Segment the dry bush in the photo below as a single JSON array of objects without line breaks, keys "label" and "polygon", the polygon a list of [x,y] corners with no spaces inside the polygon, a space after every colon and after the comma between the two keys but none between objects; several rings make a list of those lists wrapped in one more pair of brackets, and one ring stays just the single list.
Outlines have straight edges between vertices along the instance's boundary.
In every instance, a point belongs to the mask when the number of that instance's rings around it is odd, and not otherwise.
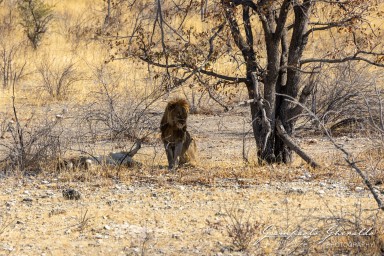
[{"label": "dry bush", "polygon": [[17,3],[17,7],[19,11],[21,19],[21,24],[27,37],[31,43],[35,50],[41,42],[43,36],[47,31],[48,25],[53,18],[53,7],[46,4],[40,0],[19,0]]},{"label": "dry bush", "polygon": [[58,16],[58,20],[57,18],[59,28],[59,32],[67,41],[71,43],[72,47],[72,50],[77,50],[81,42],[89,43],[93,40],[95,32],[95,24],[97,24],[97,20],[94,16],[90,16],[88,11],[84,11],[80,13],[75,13],[70,11],[66,11]]},{"label": "dry bush", "polygon": [[125,24],[123,20],[123,15],[125,8],[130,7],[131,5],[130,1],[120,1],[106,0],[106,5],[104,5],[104,7],[102,11],[105,15],[104,22],[102,28],[101,28],[103,33],[110,34],[121,30]]},{"label": "dry bush", "polygon": [[208,219],[207,222],[208,226],[221,232],[225,232],[225,237],[229,238],[232,243],[228,246],[224,246],[221,250],[237,251],[246,252],[255,252],[254,243],[258,240],[263,228],[263,224],[260,223],[251,219],[252,211],[247,211],[243,209],[236,208],[226,209],[222,215],[223,220],[211,222]]},{"label": "dry bush", "polygon": [[31,123],[33,117],[24,124],[16,124],[11,129],[12,141],[8,143],[5,142],[0,145],[6,148],[5,157],[0,162],[4,164],[4,171],[7,173],[17,170],[23,172],[29,172],[36,173],[40,172],[42,168],[46,166],[59,155],[60,145],[59,137],[51,133],[58,122],[47,122],[38,127],[35,123]]},{"label": "dry bush", "polygon": [[144,139],[153,133],[157,131],[158,126],[153,117],[160,114],[151,112],[151,105],[160,97],[155,91],[146,96],[140,93],[141,89],[136,89],[126,84],[122,84],[122,77],[119,72],[115,72],[105,67],[96,71],[98,90],[93,92],[92,101],[85,109],[85,111],[80,118],[82,123],[87,123],[91,136],[95,141],[97,137],[104,138],[108,138],[114,140],[128,139],[132,141],[139,139]]},{"label": "dry bush", "polygon": [[[332,216],[320,219],[319,222],[322,227],[319,231],[322,232],[324,241],[320,246],[314,246],[314,249],[325,254],[340,255],[381,255],[384,251],[383,219],[382,213],[377,210],[373,211],[369,209],[363,209],[361,203],[356,203],[354,206],[354,211],[346,212],[332,212]],[[330,235],[328,239],[324,240],[327,236],[325,234]]]},{"label": "dry bush", "polygon": [[365,109],[368,114],[369,118],[368,127],[370,131],[370,135],[371,139],[379,142],[380,146],[383,150],[384,146],[384,96],[382,90],[384,90],[379,88],[375,85],[374,91],[369,92],[369,94],[364,94]]},{"label": "dry bush", "polygon": [[384,97],[381,90],[377,86],[374,91],[368,94],[364,95],[365,105],[365,109],[369,116],[368,120],[366,123],[366,133],[368,141],[372,146],[364,153],[359,156],[364,162],[366,165],[366,171],[369,177],[372,181],[374,185],[378,186],[383,185],[384,181],[384,163],[383,159],[384,149]]},{"label": "dry bush", "polygon": [[25,74],[24,69],[26,62],[20,63],[17,59],[20,53],[20,50],[24,47],[24,43],[20,43],[14,44],[5,42],[0,39],[0,72],[2,83],[4,89],[9,88],[13,82],[18,82]]},{"label": "dry bush", "polygon": [[[384,250],[383,216],[381,210],[364,209],[360,201],[344,210],[342,205],[338,210],[329,204],[325,200],[321,201],[326,204],[327,212],[317,208],[308,209],[308,213],[303,213],[302,204],[294,205],[286,198],[278,210],[279,216],[263,216],[263,212],[258,212],[247,209],[225,209],[224,213],[220,214],[220,218],[213,221],[206,220],[209,227],[218,231],[230,239],[230,246],[223,246],[220,250],[228,252],[237,250],[254,255],[380,255]],[[263,223],[253,220],[259,218],[264,219]]]},{"label": "dry bush", "polygon": [[41,80],[41,85],[44,91],[46,91],[52,98],[57,99],[64,99],[68,97],[70,93],[73,86],[82,79],[81,74],[77,70],[75,64],[72,60],[65,60],[61,62],[54,58],[52,59],[45,57],[38,65],[37,70]]},{"label": "dry bush", "polygon": [[50,164],[52,160],[57,158],[60,153],[60,130],[55,129],[60,122],[59,118],[52,121],[48,119],[42,120],[37,119],[33,113],[27,118],[19,119],[19,115],[25,115],[22,110],[20,110],[21,114],[18,113],[18,110],[15,105],[15,96],[13,96],[13,118],[15,121],[7,125],[9,131],[12,139],[1,142],[0,145],[1,153],[0,166],[5,173],[11,173],[15,171],[19,171],[23,173],[29,173],[31,174],[40,172],[43,168]]},{"label": "dry bush", "polygon": [[351,63],[346,63],[342,65],[332,66],[327,66],[323,67],[320,74],[316,77],[314,90],[312,96],[308,102],[308,107],[318,118],[324,126],[335,132],[355,132],[350,129],[357,128],[361,129],[364,127],[360,125],[367,117],[367,112],[365,107],[363,95],[372,91],[376,83],[377,74],[371,74],[366,66],[358,66]]},{"label": "dry bush", "polygon": [[7,132],[11,131],[11,126],[13,122],[10,117],[10,116],[6,114],[8,113],[0,112],[1,119],[0,120],[0,139],[4,139]]},{"label": "dry bush", "polygon": [[227,221],[227,227],[226,225],[228,235],[231,240],[235,250],[243,251],[247,251],[252,243],[256,240],[256,236],[259,235],[262,226],[260,223],[251,221],[249,216],[245,219],[242,211],[238,212],[236,210],[227,211],[228,218]]},{"label": "dry bush", "polygon": [[25,47],[25,41],[18,39],[18,24],[17,17],[12,10],[14,7],[15,1],[7,1],[4,5],[4,13],[0,13],[0,71],[1,81],[3,88],[10,88],[13,82],[17,82],[25,76],[25,72],[24,68],[26,64],[26,60],[21,56],[25,53],[23,50]]}]

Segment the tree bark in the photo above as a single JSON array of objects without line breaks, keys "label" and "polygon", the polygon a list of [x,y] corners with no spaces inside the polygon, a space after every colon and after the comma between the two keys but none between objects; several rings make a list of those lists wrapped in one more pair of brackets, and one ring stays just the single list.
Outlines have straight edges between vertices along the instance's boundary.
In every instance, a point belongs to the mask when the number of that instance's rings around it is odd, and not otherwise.
[{"label": "tree bark", "polygon": [[284,128],[284,127],[279,119],[278,118],[276,125],[277,132],[279,136],[284,143],[286,145],[292,150],[296,152],[303,160],[307,162],[310,166],[314,168],[319,167],[319,165],[310,157],[302,150],[301,150],[299,146],[294,143],[294,142],[287,133]]}]

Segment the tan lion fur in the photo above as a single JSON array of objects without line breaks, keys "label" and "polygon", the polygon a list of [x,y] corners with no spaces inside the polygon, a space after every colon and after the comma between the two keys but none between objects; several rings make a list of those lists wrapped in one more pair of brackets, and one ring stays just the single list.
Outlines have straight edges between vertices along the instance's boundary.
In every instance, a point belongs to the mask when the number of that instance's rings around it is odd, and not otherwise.
[{"label": "tan lion fur", "polygon": [[[169,170],[175,167],[179,164],[181,165],[186,164],[194,165],[196,162],[196,143],[195,141],[187,130],[187,120],[189,112],[189,104],[185,99],[177,98],[168,102],[166,107],[162,118],[160,127],[161,133],[161,137],[167,154]],[[177,151],[181,148],[180,152]]]}]

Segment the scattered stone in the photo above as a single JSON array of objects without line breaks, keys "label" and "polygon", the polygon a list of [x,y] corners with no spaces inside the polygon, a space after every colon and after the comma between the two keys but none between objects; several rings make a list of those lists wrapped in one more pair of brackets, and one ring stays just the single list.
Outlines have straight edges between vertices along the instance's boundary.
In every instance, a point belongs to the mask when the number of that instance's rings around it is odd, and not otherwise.
[{"label": "scattered stone", "polygon": [[30,203],[34,200],[31,198],[24,198],[23,197],[22,202],[26,202]]},{"label": "scattered stone", "polygon": [[10,245],[4,244],[2,247],[3,250],[8,251],[10,252],[14,250],[14,248]]},{"label": "scattered stone", "polygon": [[81,194],[77,191],[73,189],[69,188],[71,189],[66,189],[62,191],[63,196],[65,199],[72,200],[79,200],[81,198]]},{"label": "scattered stone", "polygon": [[172,238],[175,239],[180,239],[180,236],[177,234],[172,234]]},{"label": "scattered stone", "polygon": [[106,203],[107,205],[112,206],[112,204],[117,200],[113,199],[112,200],[108,200]]},{"label": "scattered stone", "polygon": [[54,194],[54,192],[50,191],[46,191],[46,195],[49,196],[53,196]]},{"label": "scattered stone", "polygon": [[105,224],[104,229],[109,230],[112,228],[108,225],[106,225]]},{"label": "scattered stone", "polygon": [[5,204],[7,208],[9,208],[15,205],[15,201],[7,201]]},{"label": "scattered stone", "polygon": [[312,178],[312,177],[311,173],[307,172],[305,172],[304,175],[308,178]]},{"label": "scattered stone", "polygon": [[356,187],[355,190],[356,192],[360,192],[364,191],[364,188],[360,187]]},{"label": "scattered stone", "polygon": [[310,181],[312,179],[312,175],[308,172],[304,172],[304,175],[300,176],[300,179],[307,181]]},{"label": "scattered stone", "polygon": [[319,186],[322,187],[326,187],[326,184],[323,182],[319,182]]},{"label": "scattered stone", "polygon": [[48,216],[49,214],[49,217],[53,217],[52,216],[66,213],[66,210],[64,209],[59,209],[55,208],[57,209],[53,209],[49,212]]},{"label": "scattered stone", "polygon": [[300,188],[290,188],[288,191],[288,193],[295,193],[302,194],[305,192]]},{"label": "scattered stone", "polygon": [[216,212],[215,215],[216,216],[226,216],[227,214],[223,212],[219,211],[220,212]]},{"label": "scattered stone", "polygon": [[319,189],[318,194],[323,195],[325,194],[325,191],[324,190],[320,190]]},{"label": "scattered stone", "polygon": [[96,239],[105,239],[103,238],[107,239],[109,237],[107,235],[97,234],[95,236]]}]

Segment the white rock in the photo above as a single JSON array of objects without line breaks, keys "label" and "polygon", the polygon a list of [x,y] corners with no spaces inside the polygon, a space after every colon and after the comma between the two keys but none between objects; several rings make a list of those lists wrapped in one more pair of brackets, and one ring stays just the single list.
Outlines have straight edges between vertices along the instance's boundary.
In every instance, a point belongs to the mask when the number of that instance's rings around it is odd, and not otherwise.
[{"label": "white rock", "polygon": [[289,189],[289,192],[294,193],[302,194],[305,192],[300,188],[294,188],[296,187]]},{"label": "white rock", "polygon": [[3,244],[3,248],[2,246],[3,250],[9,251],[10,252],[14,250],[14,248],[10,245],[5,244],[4,246]]},{"label": "white rock", "polygon": [[97,239],[102,239],[105,237],[101,234],[96,234],[95,237]]},{"label": "white rock", "polygon": [[355,190],[356,192],[360,192],[364,191],[364,188],[360,187],[356,187]]}]

